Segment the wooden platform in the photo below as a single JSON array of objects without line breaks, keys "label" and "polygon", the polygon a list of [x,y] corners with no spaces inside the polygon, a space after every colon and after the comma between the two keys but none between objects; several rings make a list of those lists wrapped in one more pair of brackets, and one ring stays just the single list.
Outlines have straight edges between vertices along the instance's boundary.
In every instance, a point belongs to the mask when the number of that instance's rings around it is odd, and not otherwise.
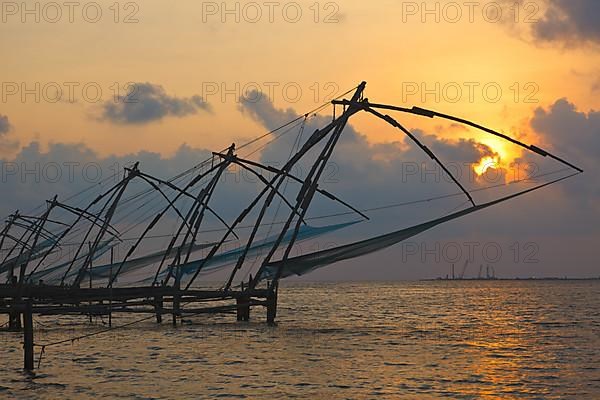
[{"label": "wooden platform", "polygon": [[175,327],[182,315],[209,314],[223,313],[228,314],[236,314],[238,321],[249,321],[252,307],[260,306],[267,308],[266,323],[274,323],[277,301],[277,292],[265,289],[241,290],[216,290],[186,289],[170,286],[149,286],[114,288],[82,288],[40,285],[13,285],[1,284],[0,289],[0,312],[9,316],[9,331],[24,331],[24,369],[33,370],[33,350],[34,346],[32,318],[33,314],[44,315],[72,315],[93,316],[103,315],[109,317],[109,327],[112,326],[112,313],[127,313],[156,315],[156,323],[161,323],[165,314],[172,316],[172,323]]}]

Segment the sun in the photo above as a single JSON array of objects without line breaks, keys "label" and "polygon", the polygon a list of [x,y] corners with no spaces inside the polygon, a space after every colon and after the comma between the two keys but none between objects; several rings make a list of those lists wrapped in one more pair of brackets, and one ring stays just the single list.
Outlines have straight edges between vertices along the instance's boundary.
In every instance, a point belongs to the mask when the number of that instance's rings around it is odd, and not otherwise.
[{"label": "sun", "polygon": [[500,160],[498,156],[485,156],[480,160],[478,164],[474,165],[473,168],[474,172],[479,176],[483,176],[489,168],[495,168],[495,169],[499,168],[499,162]]},{"label": "sun", "polygon": [[473,170],[477,176],[483,176],[490,168],[497,169],[503,169],[506,171],[510,171],[514,166],[513,164],[522,154],[521,150],[510,144],[500,138],[487,136],[479,136],[476,140],[480,143],[486,145],[491,152],[491,154],[485,155],[479,160],[479,162],[473,165]]}]

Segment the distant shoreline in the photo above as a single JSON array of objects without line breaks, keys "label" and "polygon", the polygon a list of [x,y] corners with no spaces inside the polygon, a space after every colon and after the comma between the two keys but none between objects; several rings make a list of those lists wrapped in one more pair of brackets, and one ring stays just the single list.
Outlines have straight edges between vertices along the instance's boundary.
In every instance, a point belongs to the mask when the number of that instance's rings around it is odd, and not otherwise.
[{"label": "distant shoreline", "polygon": [[572,282],[579,281],[600,281],[600,277],[584,277],[580,278],[574,277],[561,278],[557,277],[539,277],[521,278],[517,277],[509,278],[497,278],[493,279],[481,278],[470,278],[456,279],[441,277],[437,278],[426,278],[379,280],[305,280],[299,279],[282,281],[282,285],[286,286],[300,284],[350,284],[373,283],[393,283],[428,282],[443,282],[480,281],[527,282],[536,281],[534,282],[547,281],[555,282],[560,281]]},{"label": "distant shoreline", "polygon": [[543,277],[535,278],[537,277],[523,278],[516,277],[514,278],[464,278],[460,279],[444,278],[439,277],[437,278],[431,278],[421,279],[418,281],[596,281],[600,280],[600,277],[576,278],[562,277],[564,278],[556,277]]}]

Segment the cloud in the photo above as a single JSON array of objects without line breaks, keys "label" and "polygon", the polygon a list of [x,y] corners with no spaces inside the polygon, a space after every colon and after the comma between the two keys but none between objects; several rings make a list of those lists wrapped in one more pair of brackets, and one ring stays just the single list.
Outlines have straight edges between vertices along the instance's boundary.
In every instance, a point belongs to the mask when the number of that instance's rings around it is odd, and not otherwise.
[{"label": "cloud", "polygon": [[4,135],[10,131],[11,127],[11,125],[8,119],[8,117],[0,114],[0,136]]},{"label": "cloud", "polygon": [[571,194],[578,195],[581,201],[595,206],[597,202],[597,196],[600,196],[600,179],[596,173],[599,165],[598,158],[600,151],[600,112],[592,110],[586,113],[578,110],[574,104],[563,98],[558,100],[546,109],[540,107],[535,110],[531,123],[532,128],[541,135],[544,139],[555,151],[585,170],[585,181],[577,183],[573,182],[567,184]]},{"label": "cloud", "polygon": [[272,103],[265,94],[256,90],[248,92],[245,96],[240,97],[240,103],[239,110],[243,113],[247,113],[250,117],[269,130],[272,130],[298,117],[298,115],[296,111],[290,108],[286,110],[279,110],[274,107]]},{"label": "cloud", "polygon": [[534,115],[531,121],[531,125],[536,131],[544,136],[552,146],[560,150],[580,159],[584,159],[585,163],[597,162],[597,156],[600,151],[600,112],[592,110],[587,113],[577,110],[576,105],[564,98],[558,100],[547,109],[540,107],[534,111]]},{"label": "cloud", "polygon": [[37,142],[33,142],[22,147],[15,157],[10,159],[0,159],[0,177],[3,187],[13,194],[6,197],[0,206],[0,211],[4,214],[18,208],[25,209],[36,206],[45,199],[57,194],[63,199],[72,194],[88,188],[99,183],[124,167],[139,161],[141,169],[148,173],[164,178],[169,178],[209,157],[211,153],[206,150],[193,148],[184,144],[170,157],[163,157],[157,153],[145,151],[118,156],[101,157],[94,151],[83,144],[51,143],[46,150]]},{"label": "cloud", "polygon": [[100,120],[107,121],[117,124],[130,125],[147,123],[161,120],[167,116],[181,117],[196,114],[200,111],[210,111],[209,105],[205,102],[201,96],[195,95],[189,98],[180,98],[168,95],[162,86],[149,83],[136,83],[132,86],[136,89],[129,95],[125,96],[120,96],[113,101],[108,101],[103,104],[101,113]]},{"label": "cloud", "polygon": [[569,44],[577,44],[587,42],[596,43],[600,43],[600,25],[597,18],[600,14],[600,3],[596,0],[548,0],[548,5],[544,16],[532,26],[534,36],[538,41],[551,42],[559,41]]}]

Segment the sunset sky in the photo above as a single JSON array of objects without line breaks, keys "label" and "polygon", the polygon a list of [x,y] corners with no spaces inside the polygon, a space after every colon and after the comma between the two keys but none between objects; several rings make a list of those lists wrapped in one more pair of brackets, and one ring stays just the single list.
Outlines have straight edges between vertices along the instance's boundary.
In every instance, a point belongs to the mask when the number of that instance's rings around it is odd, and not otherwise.
[{"label": "sunset sky", "polygon": [[[242,143],[273,128],[259,105],[267,103],[280,113],[290,108],[299,116],[364,81],[368,82],[365,94],[371,101],[409,107],[419,106],[463,117],[548,149],[585,168],[586,173],[545,194],[546,210],[540,210],[540,196],[515,202],[517,217],[510,206],[500,208],[481,220],[467,219],[470,226],[485,224],[485,229],[461,230],[461,241],[484,234],[508,248],[514,241],[539,241],[541,264],[506,266],[506,275],[549,275],[598,276],[600,229],[598,155],[600,148],[600,58],[600,2],[593,0],[515,0],[474,2],[428,1],[351,1],[245,2],[159,1],[117,2],[100,0],[92,6],[84,1],[74,8],[50,6],[44,1],[30,5],[30,12],[19,2],[3,4],[0,26],[0,77],[0,156],[2,160],[3,216],[22,201],[40,202],[30,183],[6,175],[6,163],[75,160],[132,160],[147,151],[184,169],[184,162],[174,160],[181,148],[219,150],[233,142]],[[397,115],[406,126],[454,145],[462,138],[488,145],[503,168],[524,155],[519,149],[479,133],[444,122]],[[363,115],[351,121],[352,128],[365,137],[374,159],[385,158],[386,151],[374,151],[404,140],[398,133]],[[409,269],[392,271],[393,278],[417,278],[448,273],[446,263],[428,269],[415,262]],[[249,107],[239,100],[257,88],[265,97]],[[339,266],[316,277],[343,278]],[[389,251],[373,260],[392,260],[399,254]],[[381,267],[371,277],[381,280],[389,270]],[[513,230],[493,224],[514,219]],[[355,277],[366,278],[350,265]],[[128,89],[135,101],[127,104]],[[531,228],[543,220],[539,230]]]}]

